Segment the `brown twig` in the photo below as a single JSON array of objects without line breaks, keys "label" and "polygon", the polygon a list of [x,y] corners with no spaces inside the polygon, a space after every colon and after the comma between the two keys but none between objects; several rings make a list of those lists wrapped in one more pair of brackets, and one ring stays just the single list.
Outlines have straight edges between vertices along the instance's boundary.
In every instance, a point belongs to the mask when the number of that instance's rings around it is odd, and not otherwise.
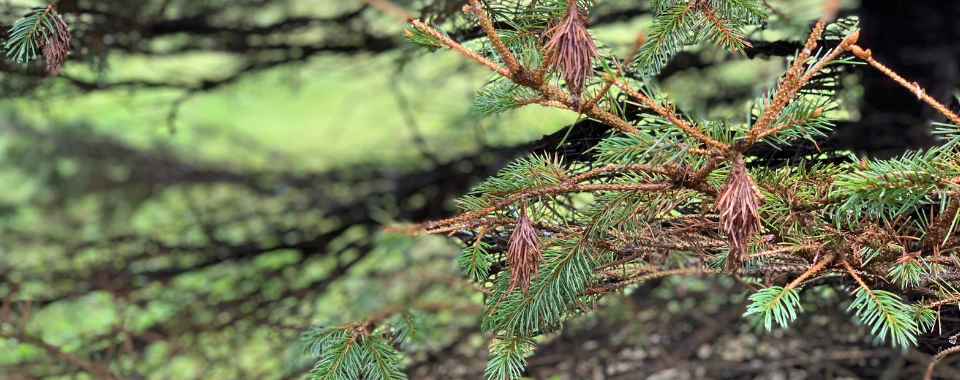
[{"label": "brown twig", "polygon": [[433,28],[425,24],[419,20],[414,19],[409,21],[411,25],[420,30],[437,39],[450,48],[461,53],[474,60],[480,63],[501,75],[508,78],[511,76],[511,72],[507,68],[501,67],[495,63],[464,47],[444,34]]},{"label": "brown twig", "polygon": [[662,106],[636,90],[614,78],[607,77],[607,80],[615,82],[613,84],[635,98],[658,114],[667,119],[670,123],[675,125],[693,137],[708,145],[725,152],[730,149],[728,145],[724,143],[705,135],[700,131],[694,128],[672,111]]},{"label": "brown twig", "polygon": [[[851,275],[854,279],[862,288],[866,289],[870,289],[857,273],[857,271],[852,268],[846,261],[840,261],[847,273]],[[873,297],[872,295],[871,293],[871,297]]]},{"label": "brown twig", "polygon": [[918,84],[909,82],[893,71],[877,61],[872,56],[870,50],[865,50],[855,44],[849,47],[855,56],[865,61],[912,92],[916,94],[919,99],[929,104],[948,119],[955,125],[960,126],[960,117],[925,92]]},{"label": "brown twig", "polygon": [[815,26],[809,35],[804,47],[798,54],[796,59],[787,72],[771,102],[766,107],[754,125],[748,133],[748,138],[743,146],[737,148],[742,151],[750,147],[757,140],[759,135],[770,127],[770,124],[774,122],[781,114],[784,108],[792,101],[803,84],[802,77],[802,69],[806,61],[810,56],[817,45],[817,41],[825,27],[824,21],[820,20]]},{"label": "brown twig", "polygon": [[792,246],[782,247],[756,253],[746,256],[747,259],[750,259],[765,256],[795,251],[796,250],[803,250],[815,248],[819,248],[821,245],[814,245],[810,245]]},{"label": "brown twig", "polygon": [[797,286],[804,280],[809,277],[821,270],[828,264],[836,258],[836,254],[832,252],[828,252],[822,259],[790,283],[784,287],[785,289],[789,289]]},{"label": "brown twig", "polygon": [[522,67],[518,61],[503,43],[496,31],[492,23],[487,16],[479,0],[469,0],[470,7],[469,11],[473,13],[478,18],[478,22],[494,48],[509,70],[510,74],[506,76],[509,78],[521,71]]},{"label": "brown twig", "polygon": [[942,299],[935,301],[931,301],[924,304],[924,307],[929,309],[948,304],[953,303],[960,303],[960,295],[955,295],[950,297]]},{"label": "brown twig", "polygon": [[433,229],[437,227],[467,222],[496,211],[501,210],[518,201],[541,196],[577,192],[608,191],[662,191],[674,187],[673,182],[666,181],[657,183],[642,183],[638,184],[618,183],[578,184],[568,184],[552,185],[520,192],[510,197],[493,202],[491,206],[472,212],[463,214],[459,216],[438,221],[427,222],[411,225],[386,228],[386,231],[391,232],[410,231],[424,229]]},{"label": "brown twig", "polygon": [[666,270],[663,271],[629,277],[620,282],[604,284],[600,284],[586,289],[583,295],[594,295],[614,292],[627,286],[647,281],[658,278],[680,275],[686,275],[706,273],[707,274],[714,274],[719,273],[714,270],[705,268],[682,268],[678,269]]},{"label": "brown twig", "polygon": [[933,370],[937,362],[938,362],[947,356],[955,353],[960,352],[960,346],[955,346],[947,349],[937,354],[933,357],[928,365],[924,376],[924,380],[928,380],[932,379]]}]

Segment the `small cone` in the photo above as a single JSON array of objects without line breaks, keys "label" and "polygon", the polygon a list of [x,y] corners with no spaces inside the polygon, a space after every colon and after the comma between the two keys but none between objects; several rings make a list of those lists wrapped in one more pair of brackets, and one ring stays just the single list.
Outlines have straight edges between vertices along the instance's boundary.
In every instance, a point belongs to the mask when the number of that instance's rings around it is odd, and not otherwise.
[{"label": "small cone", "polygon": [[506,261],[510,271],[510,276],[508,288],[511,293],[518,285],[525,296],[528,292],[532,277],[536,274],[543,259],[540,242],[537,231],[532,225],[522,205],[516,226],[508,242],[508,251]]},{"label": "small cone", "polygon": [[41,35],[35,37],[38,45],[42,47],[42,54],[46,63],[46,71],[49,76],[53,77],[58,76],[64,61],[70,49],[69,43],[71,36],[65,23],[54,11],[49,15],[50,25],[53,30]]},{"label": "small cone", "polygon": [[730,251],[726,262],[725,273],[732,274],[739,270],[749,240],[760,230],[761,226],[758,210],[758,203],[755,192],[756,187],[751,177],[746,172],[743,157],[739,155],[732,160],[732,166],[716,203],[716,207],[719,213],[720,227],[730,237]]},{"label": "small cone", "polygon": [[576,1],[568,1],[568,7],[563,17],[558,25],[546,32],[552,36],[545,46],[546,49],[554,51],[555,66],[561,71],[569,91],[574,99],[574,103],[579,107],[580,96],[583,92],[585,84],[585,78],[593,74],[592,62],[598,57],[598,51],[592,38],[586,28],[585,23],[589,21],[585,10],[576,5]]}]

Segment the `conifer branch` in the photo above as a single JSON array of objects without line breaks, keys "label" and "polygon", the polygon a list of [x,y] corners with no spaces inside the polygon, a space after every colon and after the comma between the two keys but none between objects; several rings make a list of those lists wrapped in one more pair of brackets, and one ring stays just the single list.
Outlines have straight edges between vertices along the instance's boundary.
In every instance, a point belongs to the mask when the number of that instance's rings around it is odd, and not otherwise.
[{"label": "conifer branch", "polygon": [[[544,105],[562,108],[550,101],[557,101],[566,106],[567,109],[576,110],[588,116],[598,120],[624,133],[637,133],[636,127],[619,117],[593,104],[585,108],[580,106],[580,101],[567,93],[554,86],[544,83],[543,78],[539,78],[525,70],[517,61],[517,69],[513,70],[508,67],[502,67],[482,56],[464,47],[444,34],[418,20],[414,19],[409,22],[413,27],[426,33],[446,46],[471,58],[517,84],[536,90],[544,96]],[[499,52],[499,46],[503,46],[504,52],[500,53],[505,62],[509,65],[511,61],[516,62],[516,58],[506,49],[495,30],[491,33],[484,24],[492,27],[482,8],[471,6],[470,12],[477,14],[481,24],[491,41],[498,41],[500,45],[492,42]],[[476,2],[479,0],[470,0]]]},{"label": "conifer branch", "polygon": [[869,49],[865,50],[856,45],[848,47],[854,55],[868,63],[916,95],[921,100],[927,103],[943,115],[956,126],[960,126],[960,116],[951,111],[932,97],[927,94],[916,82],[910,83],[899,75],[874,59]]},{"label": "conifer branch", "polygon": [[514,336],[496,337],[491,343],[490,348],[490,356],[485,373],[485,378],[492,380],[512,380],[522,378],[522,373],[526,365],[526,357],[532,354],[535,346],[535,341],[528,337]]},{"label": "conifer branch", "polygon": [[464,47],[460,44],[453,40],[448,36],[432,27],[424,24],[421,20],[413,19],[408,22],[416,28],[424,32],[440,41],[446,46],[461,53],[474,60],[480,63],[501,75],[508,78],[511,77],[511,72],[506,68],[502,67],[472,51]]},{"label": "conifer branch", "polygon": [[932,378],[934,368],[937,363],[941,360],[947,356],[960,352],[960,346],[955,346],[946,349],[933,356],[933,357],[928,365],[924,376],[924,380],[931,380]]},{"label": "conifer branch", "polygon": [[49,76],[57,76],[70,49],[70,42],[71,36],[65,23],[56,10],[59,0],[50,3],[45,7],[38,7],[34,8],[13,26],[9,31],[9,39],[5,46],[7,57],[12,57],[19,62],[35,59],[42,55],[46,63],[46,71]]},{"label": "conifer branch", "polygon": [[527,199],[548,195],[554,195],[577,192],[610,191],[661,191],[673,188],[674,184],[670,182],[627,184],[626,183],[572,184],[553,185],[521,192],[510,197],[494,202],[490,206],[475,212],[466,213],[456,217],[432,222],[428,222],[395,228],[387,228],[389,232],[417,230],[425,228],[431,231],[435,228],[447,225],[463,223],[470,221],[493,212],[501,210],[514,203]]},{"label": "conifer branch", "polygon": [[804,124],[806,122],[814,119],[820,117],[823,111],[822,108],[818,108],[816,111],[802,118],[798,119],[792,119],[785,123],[782,123],[759,133],[756,138],[757,140],[761,140],[771,135],[778,133],[783,130]]},{"label": "conifer branch", "polygon": [[697,130],[685,121],[674,112],[667,108],[672,106],[668,104],[665,108],[641,93],[615,78],[607,77],[606,79],[613,82],[616,86],[638,100],[646,106],[665,118],[688,134],[704,143],[724,152],[728,151],[730,147],[726,144],[708,136]]},{"label": "conifer branch", "polygon": [[956,303],[960,304],[960,294],[956,294],[936,301],[929,301],[923,305],[924,307],[930,309],[949,304]]},{"label": "conifer branch", "polygon": [[[484,97],[475,104],[479,113],[492,113],[532,104],[575,111],[620,131],[596,143],[594,161],[566,163],[546,157],[520,160],[476,188],[476,194],[459,199],[460,217],[390,229],[455,234],[468,243],[458,261],[468,276],[490,292],[482,327],[505,339],[528,338],[556,328],[569,316],[587,310],[586,300],[655,278],[698,273],[719,273],[723,263],[752,280],[764,275],[767,288],[754,291],[746,316],[758,314],[768,330],[774,321],[785,327],[801,312],[800,287],[825,276],[839,274],[858,283],[852,310],[881,339],[889,330],[894,345],[914,345],[921,326],[929,326],[932,310],[924,306],[945,304],[954,298],[926,284],[946,284],[946,277],[929,272],[926,262],[936,262],[952,274],[958,264],[937,255],[958,249],[960,240],[946,237],[956,224],[956,196],[951,189],[960,183],[955,151],[960,138],[952,139],[948,146],[889,160],[788,165],[779,169],[755,167],[746,151],[761,140],[780,147],[796,139],[826,136],[832,127],[830,112],[836,105],[829,93],[809,89],[832,64],[852,62],[845,52],[857,49],[858,32],[846,22],[826,27],[836,4],[829,5],[775,89],[754,103],[747,126],[726,120],[691,120],[649,88],[629,85],[623,65],[608,67],[610,55],[598,61],[605,69],[602,85],[587,102],[579,103],[578,81],[594,73],[585,69],[593,55],[556,52],[561,45],[589,52],[587,34],[570,0],[557,0],[535,11],[541,18],[528,29],[521,21],[510,25],[510,32],[497,31],[488,18],[479,22],[491,42],[498,54],[515,53],[519,64],[537,68],[532,74],[520,65],[517,72],[501,57],[507,68],[479,91]],[[693,1],[656,1],[657,18],[650,39],[624,60],[642,61],[666,57],[684,45],[707,38],[728,49],[737,50],[745,26],[765,17],[753,1]],[[636,126],[612,111],[623,94],[642,108]],[[832,50],[816,51],[822,34],[832,41],[836,26],[846,35]],[[943,296],[938,302],[908,306],[900,300],[907,295]],[[939,202],[942,214],[916,217],[910,211],[931,209]],[[499,364],[497,357],[500,379],[519,375]],[[509,19],[517,11],[491,6],[492,10]],[[554,63],[566,55],[576,55],[568,67]],[[850,252],[863,269],[854,269],[843,252]],[[567,89],[546,83],[557,79],[560,70]],[[863,279],[878,281],[878,289],[869,289]],[[468,12],[477,13],[479,1],[472,0]],[[507,348],[491,350],[491,355],[506,355]],[[657,39],[676,43],[657,47]],[[607,95],[616,85],[618,96]]]},{"label": "conifer branch", "polygon": [[468,0],[470,6],[464,9],[477,17],[479,24],[488,38],[497,53],[508,68],[509,74],[504,76],[509,78],[520,73],[523,68],[512,53],[505,46],[496,31],[492,23],[487,16],[485,11],[479,0]]},{"label": "conifer branch", "polygon": [[743,314],[744,317],[757,314],[762,318],[764,327],[767,331],[771,330],[773,321],[776,320],[781,327],[787,327],[789,323],[796,319],[797,311],[802,311],[802,307],[799,300],[798,288],[789,288],[774,286],[772,287],[764,288],[750,296],[751,303],[748,307],[747,311]]},{"label": "conifer branch", "polygon": [[848,309],[856,309],[856,313],[864,323],[872,325],[871,333],[882,339],[889,331],[893,345],[904,347],[916,344],[916,335],[920,332],[916,321],[908,314],[905,306],[900,303],[900,298],[892,293],[872,289],[866,285],[860,277],[846,261],[840,261],[848,273],[860,286],[855,290],[856,298]]},{"label": "conifer branch", "polygon": [[825,21],[819,20],[809,35],[803,49],[799,52],[797,57],[794,62],[788,70],[786,74],[770,103],[766,105],[762,113],[748,133],[748,139],[744,147],[739,148],[743,151],[757,141],[758,137],[761,133],[769,128],[771,123],[779,116],[788,103],[792,101],[803,84],[801,75],[803,66],[817,45],[817,41],[824,30]]},{"label": "conifer branch", "polygon": [[794,288],[800,284],[806,279],[823,269],[826,265],[830,264],[837,256],[834,252],[828,252],[820,261],[816,263],[801,275],[784,287],[787,289]]},{"label": "conifer branch", "polygon": [[717,45],[732,50],[740,51],[745,47],[752,47],[751,44],[743,39],[743,34],[729,27],[724,20],[722,20],[715,14],[710,9],[709,5],[705,4],[700,7],[701,12],[702,12],[706,15],[708,20],[712,23],[716,30],[713,34]]},{"label": "conifer branch", "polygon": [[644,171],[666,175],[677,174],[668,169],[644,164],[632,164],[624,166],[607,165],[575,176],[564,178],[559,185],[552,185],[520,191],[509,197],[492,202],[491,206],[455,217],[442,220],[398,227],[387,227],[388,232],[412,231],[426,229],[426,233],[450,232],[452,229],[440,229],[445,226],[476,227],[482,226],[476,219],[493,212],[501,210],[517,202],[528,199],[548,195],[555,195],[567,193],[602,191],[661,191],[674,188],[675,184],[669,181],[664,181],[652,183],[608,183],[586,184],[580,182],[608,173],[627,171]]}]

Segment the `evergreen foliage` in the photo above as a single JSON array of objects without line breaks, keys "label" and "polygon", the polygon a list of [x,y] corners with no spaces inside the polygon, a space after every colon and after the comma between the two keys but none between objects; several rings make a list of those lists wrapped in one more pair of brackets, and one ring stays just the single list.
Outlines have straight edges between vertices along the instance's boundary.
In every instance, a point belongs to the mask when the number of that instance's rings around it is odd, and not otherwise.
[{"label": "evergreen foliage", "polygon": [[67,25],[56,11],[54,3],[45,7],[34,7],[21,20],[17,21],[9,31],[9,38],[4,48],[7,52],[6,56],[14,59],[18,62],[22,62],[36,59],[42,55],[47,62],[47,70],[49,74],[56,75],[69,49],[70,34],[67,29]]},{"label": "evergreen foliage", "polygon": [[757,314],[762,318],[763,324],[766,330],[772,329],[772,321],[775,320],[781,327],[787,327],[789,323],[795,320],[797,316],[797,311],[802,311],[802,307],[799,299],[799,288],[786,288],[778,286],[775,286],[763,289],[750,296],[751,304],[744,315],[746,316]]},{"label": "evergreen foliage", "polygon": [[871,333],[881,341],[889,335],[894,346],[906,347],[917,344],[916,336],[920,333],[917,316],[911,314],[909,309],[896,294],[881,290],[872,290],[862,286],[853,291],[856,297],[847,310],[853,310],[862,323],[871,326]]},{"label": "evergreen foliage", "polygon": [[653,26],[649,32],[649,38],[632,62],[638,72],[644,75],[654,75],[669,61],[672,56],[688,45],[710,40],[723,49],[741,51],[750,44],[743,40],[747,26],[759,26],[767,17],[758,1],[750,0],[722,0],[700,1],[672,0],[653,0],[652,4],[656,13]]},{"label": "evergreen foliage", "polygon": [[421,328],[418,313],[414,311],[402,311],[390,318],[394,323],[375,328],[370,321],[336,327],[315,327],[301,335],[301,350],[306,356],[317,359],[315,365],[309,374],[309,378],[315,380],[336,380],[359,379],[390,380],[407,379],[406,375],[401,371],[403,357],[398,348],[408,347],[411,341],[416,339],[418,332]]},{"label": "evergreen foliage", "polygon": [[[888,160],[864,159],[853,156],[834,161],[811,155],[778,168],[754,167],[748,150],[759,143],[783,149],[803,140],[816,142],[831,133],[838,105],[828,79],[838,66],[867,63],[882,70],[886,69],[855,44],[859,35],[855,21],[820,19],[774,89],[755,99],[745,119],[696,119],[681,113],[649,79],[686,45],[708,42],[735,53],[751,45],[745,37],[748,29],[762,25],[767,16],[760,2],[747,0],[653,1],[654,21],[645,42],[622,60],[601,48],[582,99],[579,74],[556,64],[557,59],[582,62],[593,59],[590,50],[561,50],[554,41],[593,45],[570,17],[588,4],[574,1],[472,1],[464,8],[485,32],[483,43],[474,51],[454,41],[442,42],[496,71],[494,77],[480,89],[471,112],[479,117],[533,104],[572,110],[611,126],[615,131],[593,147],[591,159],[566,161],[558,157],[535,155],[517,160],[459,201],[463,214],[455,218],[402,228],[437,233],[462,232],[466,245],[458,261],[467,277],[486,289],[482,328],[495,336],[485,376],[493,380],[522,378],[525,359],[535,347],[534,338],[558,329],[569,317],[588,312],[599,297],[647,280],[675,275],[726,271],[767,285],[750,296],[745,316],[757,315],[766,330],[789,326],[803,309],[801,292],[821,286],[815,281],[826,276],[851,276],[858,284],[848,310],[878,338],[899,347],[916,346],[919,336],[937,319],[937,311],[916,297],[931,290],[913,291],[937,282],[929,260],[957,271],[939,254],[952,254],[960,245],[953,237],[959,200],[953,179],[960,177],[956,156],[958,138],[947,138],[942,146]],[[504,237],[517,232],[529,217],[541,237],[543,261],[528,277],[529,289],[513,291],[514,277],[531,269],[510,261],[504,262]],[[937,299],[957,297],[956,289],[937,285]],[[416,21],[413,26],[429,36],[440,32]],[[957,125],[943,125],[946,136],[957,136]],[[637,105],[640,111],[625,112],[624,103]],[[955,123],[960,119],[944,109],[944,114]],[[563,22],[567,29],[552,29]],[[824,48],[821,38],[832,41]]]}]

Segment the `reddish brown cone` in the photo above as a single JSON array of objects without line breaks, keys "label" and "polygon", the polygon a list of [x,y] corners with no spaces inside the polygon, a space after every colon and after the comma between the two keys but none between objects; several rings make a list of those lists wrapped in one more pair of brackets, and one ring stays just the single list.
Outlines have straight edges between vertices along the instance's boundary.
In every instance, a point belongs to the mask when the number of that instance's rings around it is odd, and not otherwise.
[{"label": "reddish brown cone", "polygon": [[42,47],[42,54],[46,63],[46,71],[49,76],[58,76],[63,63],[70,49],[69,41],[71,37],[66,24],[54,11],[48,18],[53,29],[42,35],[37,35],[35,39],[38,45]]},{"label": "reddish brown cone", "polygon": [[566,82],[567,88],[573,97],[578,109],[579,107],[579,99],[584,89],[585,83],[585,78],[593,74],[592,62],[598,55],[598,50],[585,25],[589,23],[587,11],[577,6],[575,0],[568,0],[567,9],[559,24],[547,32],[552,37],[544,47],[549,51],[553,51],[555,67],[559,68]]},{"label": "reddish brown cone", "polygon": [[543,259],[540,242],[537,231],[532,225],[522,206],[516,226],[509,240],[506,261],[510,271],[510,277],[508,287],[511,293],[518,285],[522,292],[526,296],[531,282],[532,276],[536,274]]},{"label": "reddish brown cone", "polygon": [[758,201],[755,194],[756,186],[752,179],[746,171],[743,157],[738,155],[732,160],[731,168],[720,194],[716,202],[716,206],[719,213],[720,228],[730,237],[730,252],[727,259],[725,273],[732,274],[738,270],[743,259],[746,248],[750,238],[760,230],[761,226],[758,210]]}]

